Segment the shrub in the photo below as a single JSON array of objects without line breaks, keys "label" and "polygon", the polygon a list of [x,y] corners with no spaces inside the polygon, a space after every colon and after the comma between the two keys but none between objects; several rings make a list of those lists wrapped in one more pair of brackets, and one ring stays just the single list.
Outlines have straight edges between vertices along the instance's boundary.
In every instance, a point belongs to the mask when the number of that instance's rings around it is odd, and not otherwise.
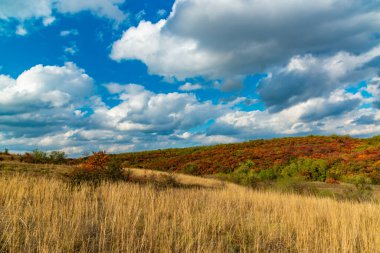
[{"label": "shrub", "polygon": [[34,150],[33,150],[31,155],[32,157],[32,163],[43,163],[47,162],[48,158],[47,153],[43,151],[36,149]]},{"label": "shrub", "polygon": [[34,160],[32,155],[30,153],[26,153],[24,154],[20,157],[20,161],[23,162],[29,163],[33,163]]},{"label": "shrub", "polygon": [[198,166],[196,164],[192,163],[187,163],[189,164],[186,164],[184,168],[181,169],[181,172],[185,174],[196,175],[198,174]]},{"label": "shrub", "polygon": [[93,152],[93,155],[92,155],[86,159],[83,163],[80,164],[80,167],[85,170],[92,171],[104,171],[109,161],[109,157],[104,150],[99,152]]},{"label": "shrub", "polygon": [[245,162],[240,164],[240,165],[237,169],[230,173],[221,173],[216,176],[220,178],[220,179],[229,181],[238,184],[251,187],[256,188],[258,183],[258,177],[256,173],[253,170],[254,163],[249,160]]},{"label": "shrub", "polygon": [[257,175],[260,180],[272,180],[276,178],[275,171],[274,173],[273,169],[265,169],[267,170],[262,170],[257,174],[259,175]]},{"label": "shrub", "polygon": [[64,152],[58,151],[53,151],[49,153],[36,149],[31,152],[33,153],[25,153],[24,155],[20,156],[20,160],[21,162],[32,163],[48,163],[61,164],[65,162],[66,162],[66,155]]},{"label": "shrub", "polygon": [[170,173],[171,174],[164,174],[160,175],[161,179],[162,179],[161,183],[163,187],[180,187],[181,185],[177,180],[174,174]]},{"label": "shrub", "polygon": [[328,162],[322,159],[299,158],[293,161],[287,166],[282,170],[281,175],[284,177],[288,177],[301,176],[305,178],[306,179],[316,181],[325,181],[328,167]]},{"label": "shrub", "polygon": [[129,180],[130,176],[130,172],[124,173],[121,161],[116,158],[112,158],[103,151],[99,152],[95,152],[82,163],[72,172],[67,175],[71,184],[75,185],[79,185],[84,182],[97,186],[103,181],[125,181]]},{"label": "shrub", "polygon": [[110,159],[107,165],[105,172],[106,173],[108,178],[115,181],[125,177],[125,175],[127,180],[128,178],[129,180],[130,172],[129,170],[127,174],[125,174],[123,170],[122,162],[121,160],[114,157]]}]

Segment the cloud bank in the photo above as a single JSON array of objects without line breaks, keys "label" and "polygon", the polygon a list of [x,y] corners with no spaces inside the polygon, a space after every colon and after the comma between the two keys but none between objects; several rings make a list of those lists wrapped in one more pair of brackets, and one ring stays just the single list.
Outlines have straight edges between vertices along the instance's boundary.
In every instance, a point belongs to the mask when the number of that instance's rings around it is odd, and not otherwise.
[{"label": "cloud bank", "polygon": [[211,78],[227,77],[262,72],[272,67],[285,64],[296,55],[314,54],[319,55],[332,55],[338,52],[359,53],[366,52],[379,44],[379,40],[374,37],[380,25],[380,4],[376,1],[352,0],[347,1],[329,0],[323,1],[281,0],[272,1],[262,0],[239,0],[235,1],[205,0],[177,0],[169,17],[156,23],[141,21],[138,26],[128,29],[119,40],[114,43],[111,55],[112,59],[119,60],[138,59],[147,64],[151,73],[180,78],[199,76],[207,76]]},{"label": "cloud bank", "polygon": [[[157,13],[162,19],[157,22],[142,20],[135,26],[129,28],[111,45],[110,58],[115,61],[139,60],[147,66],[149,73],[159,75],[175,83],[178,90],[165,93],[151,90],[140,84],[98,83],[82,69],[73,63],[57,66],[35,65],[15,78],[0,74],[0,141],[13,150],[37,147],[45,149],[63,149],[74,154],[99,149],[106,149],[111,152],[232,142],[256,138],[313,134],[346,134],[365,136],[380,133],[380,78],[380,2],[373,0],[330,0],[316,1],[294,0],[176,0],[170,14]],[[127,18],[120,8],[125,0],[67,1],[54,0],[12,1],[0,1],[0,20],[19,22],[19,35],[26,35],[28,31],[23,26],[24,22],[39,20],[49,26],[57,14],[71,15],[88,10],[94,15],[118,23]],[[76,30],[63,30],[61,36],[80,36]],[[252,83],[246,81],[256,75],[265,76]],[[230,103],[223,97],[216,97],[221,94],[230,94]],[[102,93],[98,90],[105,87],[106,91]],[[66,53],[75,53],[73,48]]]}]

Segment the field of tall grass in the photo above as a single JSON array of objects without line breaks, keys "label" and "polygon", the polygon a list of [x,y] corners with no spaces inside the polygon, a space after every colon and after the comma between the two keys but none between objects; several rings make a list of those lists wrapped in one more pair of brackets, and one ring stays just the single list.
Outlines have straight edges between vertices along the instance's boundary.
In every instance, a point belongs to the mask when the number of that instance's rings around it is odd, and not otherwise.
[{"label": "field of tall grass", "polygon": [[256,191],[230,184],[221,184],[211,179],[186,178],[188,183],[200,187],[184,188],[157,188],[153,184],[115,183],[104,183],[97,187],[82,185],[78,187],[70,187],[63,181],[53,178],[39,177],[17,174],[0,176],[0,252],[372,252],[380,252],[380,205],[375,203],[339,202],[335,200],[281,193]]}]

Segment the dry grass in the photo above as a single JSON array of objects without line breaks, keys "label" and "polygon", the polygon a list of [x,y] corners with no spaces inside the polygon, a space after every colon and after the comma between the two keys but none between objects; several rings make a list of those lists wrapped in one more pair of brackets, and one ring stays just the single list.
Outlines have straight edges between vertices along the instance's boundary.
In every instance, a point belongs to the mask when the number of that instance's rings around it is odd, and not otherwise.
[{"label": "dry grass", "polygon": [[[140,185],[128,183],[112,184],[104,184],[97,188],[86,186],[71,190],[61,181],[53,178],[17,176],[8,176],[0,177],[0,252],[380,252],[380,205],[372,203],[343,203],[328,199],[252,191],[244,188],[228,184],[223,188],[160,189],[147,185]],[[205,180],[192,178],[197,182]]]},{"label": "dry grass", "polygon": [[29,175],[46,176],[61,176],[64,174],[73,170],[73,166],[67,165],[44,164],[37,164],[25,163],[17,161],[0,161],[0,175],[5,175],[14,173],[19,174],[23,174],[25,173]]},{"label": "dry grass", "polygon": [[157,181],[158,180],[166,178],[163,176],[168,176],[169,175],[173,177],[179,183],[184,186],[195,186],[207,188],[220,188],[225,186],[225,183],[221,181],[209,178],[191,176],[183,174],[170,174],[166,172],[158,171],[147,170],[141,169],[129,168],[125,170],[130,170],[132,174],[133,177],[142,178],[147,178],[148,180],[154,177]]}]

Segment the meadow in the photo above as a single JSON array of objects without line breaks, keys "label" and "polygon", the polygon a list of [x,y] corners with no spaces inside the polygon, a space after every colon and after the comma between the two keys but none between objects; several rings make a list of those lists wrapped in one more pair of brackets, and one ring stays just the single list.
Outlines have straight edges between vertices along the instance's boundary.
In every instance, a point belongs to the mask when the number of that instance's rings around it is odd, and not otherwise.
[{"label": "meadow", "polygon": [[[256,190],[212,179],[180,175],[175,176],[175,180],[179,182],[180,187],[158,187],[154,182],[143,184],[128,182],[104,182],[97,186],[85,184],[73,188],[57,177],[33,176],[28,173],[13,172],[3,174],[0,178],[0,252],[377,252],[380,248],[380,205],[375,202],[338,201],[328,198]],[[143,178],[161,178],[157,173],[138,170],[132,170],[132,176]]]},{"label": "meadow", "polygon": [[98,152],[90,156],[77,159],[68,159],[61,151],[47,153],[37,150],[21,155],[12,154],[4,151],[0,156],[0,253],[21,252],[348,252],[380,252],[380,188],[378,184],[380,152],[380,138],[375,137],[367,140],[333,136],[327,137],[287,138],[265,141],[254,141],[246,143],[182,149],[173,149],[114,155]]}]

